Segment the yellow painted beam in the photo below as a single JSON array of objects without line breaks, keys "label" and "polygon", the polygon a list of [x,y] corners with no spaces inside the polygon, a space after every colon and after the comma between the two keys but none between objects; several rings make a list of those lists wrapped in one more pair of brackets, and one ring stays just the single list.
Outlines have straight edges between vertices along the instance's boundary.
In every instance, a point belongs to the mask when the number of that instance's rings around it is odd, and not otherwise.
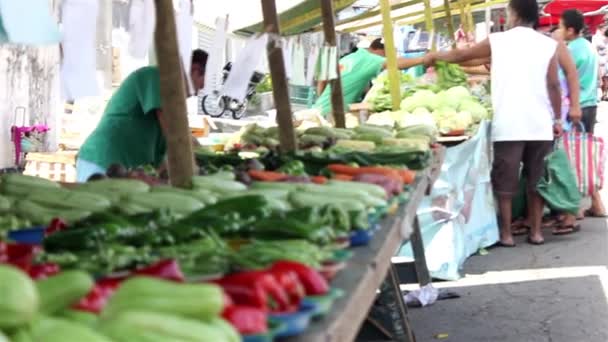
[{"label": "yellow painted beam", "polygon": [[[371,10],[355,16],[337,22],[335,26],[338,26],[362,20],[376,16],[381,15],[381,9]],[[411,1],[402,2],[391,5],[391,11],[411,6],[422,3],[425,0],[413,0]]]},{"label": "yellow painted beam", "polygon": [[449,36],[452,41],[452,48],[456,48],[455,32],[454,27],[453,21],[451,13],[451,7],[449,1],[450,0],[444,0],[444,9],[446,16],[448,32]]},{"label": "yellow painted beam", "polygon": [[[508,3],[508,0],[493,0],[493,1],[485,3],[478,4],[471,6],[471,12],[489,7],[498,5],[502,5]],[[418,18],[410,20],[402,21],[398,22],[398,25],[412,25],[421,23],[425,22],[424,16],[419,16]],[[446,14],[444,13],[437,13],[433,15],[433,19],[445,18]],[[461,18],[461,21],[463,21],[463,28],[465,28],[464,21],[470,20],[465,12],[464,19]]]},{"label": "yellow painted beam", "polygon": [[389,84],[391,97],[392,107],[394,111],[399,109],[401,100],[400,89],[400,77],[397,65],[397,53],[394,41],[392,19],[390,15],[391,10],[389,0],[380,0],[383,23],[383,32],[385,48],[387,60],[387,69],[389,77]]},{"label": "yellow painted beam", "polygon": [[[382,25],[382,21],[374,21],[376,22],[367,23],[362,25],[349,27],[348,27],[339,31],[348,33],[351,32],[355,32],[366,29],[372,27]],[[392,17],[392,21],[396,21],[419,16],[424,15],[425,11],[423,10]],[[437,6],[432,8],[432,12],[443,12],[444,8],[443,6]],[[458,8],[458,2],[451,2],[450,7],[454,10]],[[480,2],[480,0],[475,0],[476,3]]]},{"label": "yellow painted beam", "polygon": [[[310,21],[315,20],[322,17],[322,13],[321,9],[322,8],[318,7],[313,10],[303,14],[295,18],[280,23],[280,27],[281,31],[288,31],[293,28],[307,23]],[[334,0],[334,8],[342,8],[351,1],[347,0]]]}]

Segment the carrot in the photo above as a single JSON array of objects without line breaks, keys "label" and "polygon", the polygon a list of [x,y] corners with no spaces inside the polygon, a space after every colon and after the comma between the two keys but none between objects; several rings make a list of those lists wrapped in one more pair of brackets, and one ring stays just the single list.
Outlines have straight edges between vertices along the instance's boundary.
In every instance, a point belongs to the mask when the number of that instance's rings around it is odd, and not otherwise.
[{"label": "carrot", "polygon": [[328,180],[326,177],[322,176],[315,176],[311,178],[311,181],[316,184],[326,184]]},{"label": "carrot", "polygon": [[402,179],[404,184],[412,184],[414,181],[416,176],[416,172],[411,170],[405,169],[399,169],[398,172]]},{"label": "carrot", "polygon": [[385,167],[373,166],[369,166],[371,167],[361,167],[359,168],[361,173],[376,174],[378,174],[383,175],[392,179],[401,180],[402,180],[402,178],[397,170],[391,168]]},{"label": "carrot", "polygon": [[358,167],[348,166],[350,165],[338,164],[329,164],[327,167],[330,171],[336,174],[350,175],[353,176],[358,175],[360,172]]},{"label": "carrot", "polygon": [[262,181],[274,182],[286,180],[288,177],[288,175],[282,173],[269,171],[253,170],[249,170],[248,174],[253,180]]},{"label": "carrot", "polygon": [[335,174],[333,177],[333,179],[343,181],[352,181],[354,177],[355,176],[344,174]]}]

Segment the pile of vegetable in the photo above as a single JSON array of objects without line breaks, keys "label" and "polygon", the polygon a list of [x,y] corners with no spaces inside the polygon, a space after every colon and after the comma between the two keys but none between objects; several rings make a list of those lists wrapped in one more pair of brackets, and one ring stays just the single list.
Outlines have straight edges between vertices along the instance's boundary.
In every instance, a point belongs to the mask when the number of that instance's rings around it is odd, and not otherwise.
[{"label": "pile of vegetable", "polygon": [[437,79],[437,85],[442,89],[447,89],[458,86],[466,86],[468,77],[466,73],[462,69],[459,65],[445,62],[439,60],[434,67],[436,73]]}]

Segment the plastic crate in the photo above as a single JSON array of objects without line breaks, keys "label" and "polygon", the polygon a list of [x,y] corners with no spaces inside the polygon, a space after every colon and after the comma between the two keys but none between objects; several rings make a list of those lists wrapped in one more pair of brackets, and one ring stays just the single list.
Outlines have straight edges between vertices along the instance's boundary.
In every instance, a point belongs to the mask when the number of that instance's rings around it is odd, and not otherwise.
[{"label": "plastic crate", "polygon": [[309,86],[303,86],[289,85],[290,102],[293,104],[306,107],[307,108],[311,108],[316,100],[317,94],[316,96],[316,91],[315,87]]}]

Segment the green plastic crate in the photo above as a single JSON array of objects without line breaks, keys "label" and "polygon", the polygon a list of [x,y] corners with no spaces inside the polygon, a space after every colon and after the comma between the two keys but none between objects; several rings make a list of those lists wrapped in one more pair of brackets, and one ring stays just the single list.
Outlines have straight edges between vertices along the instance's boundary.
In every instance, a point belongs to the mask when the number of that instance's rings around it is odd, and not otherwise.
[{"label": "green plastic crate", "polygon": [[290,103],[297,105],[304,106],[307,108],[311,108],[316,100],[316,91],[315,87],[309,86],[303,86],[289,85]]}]

